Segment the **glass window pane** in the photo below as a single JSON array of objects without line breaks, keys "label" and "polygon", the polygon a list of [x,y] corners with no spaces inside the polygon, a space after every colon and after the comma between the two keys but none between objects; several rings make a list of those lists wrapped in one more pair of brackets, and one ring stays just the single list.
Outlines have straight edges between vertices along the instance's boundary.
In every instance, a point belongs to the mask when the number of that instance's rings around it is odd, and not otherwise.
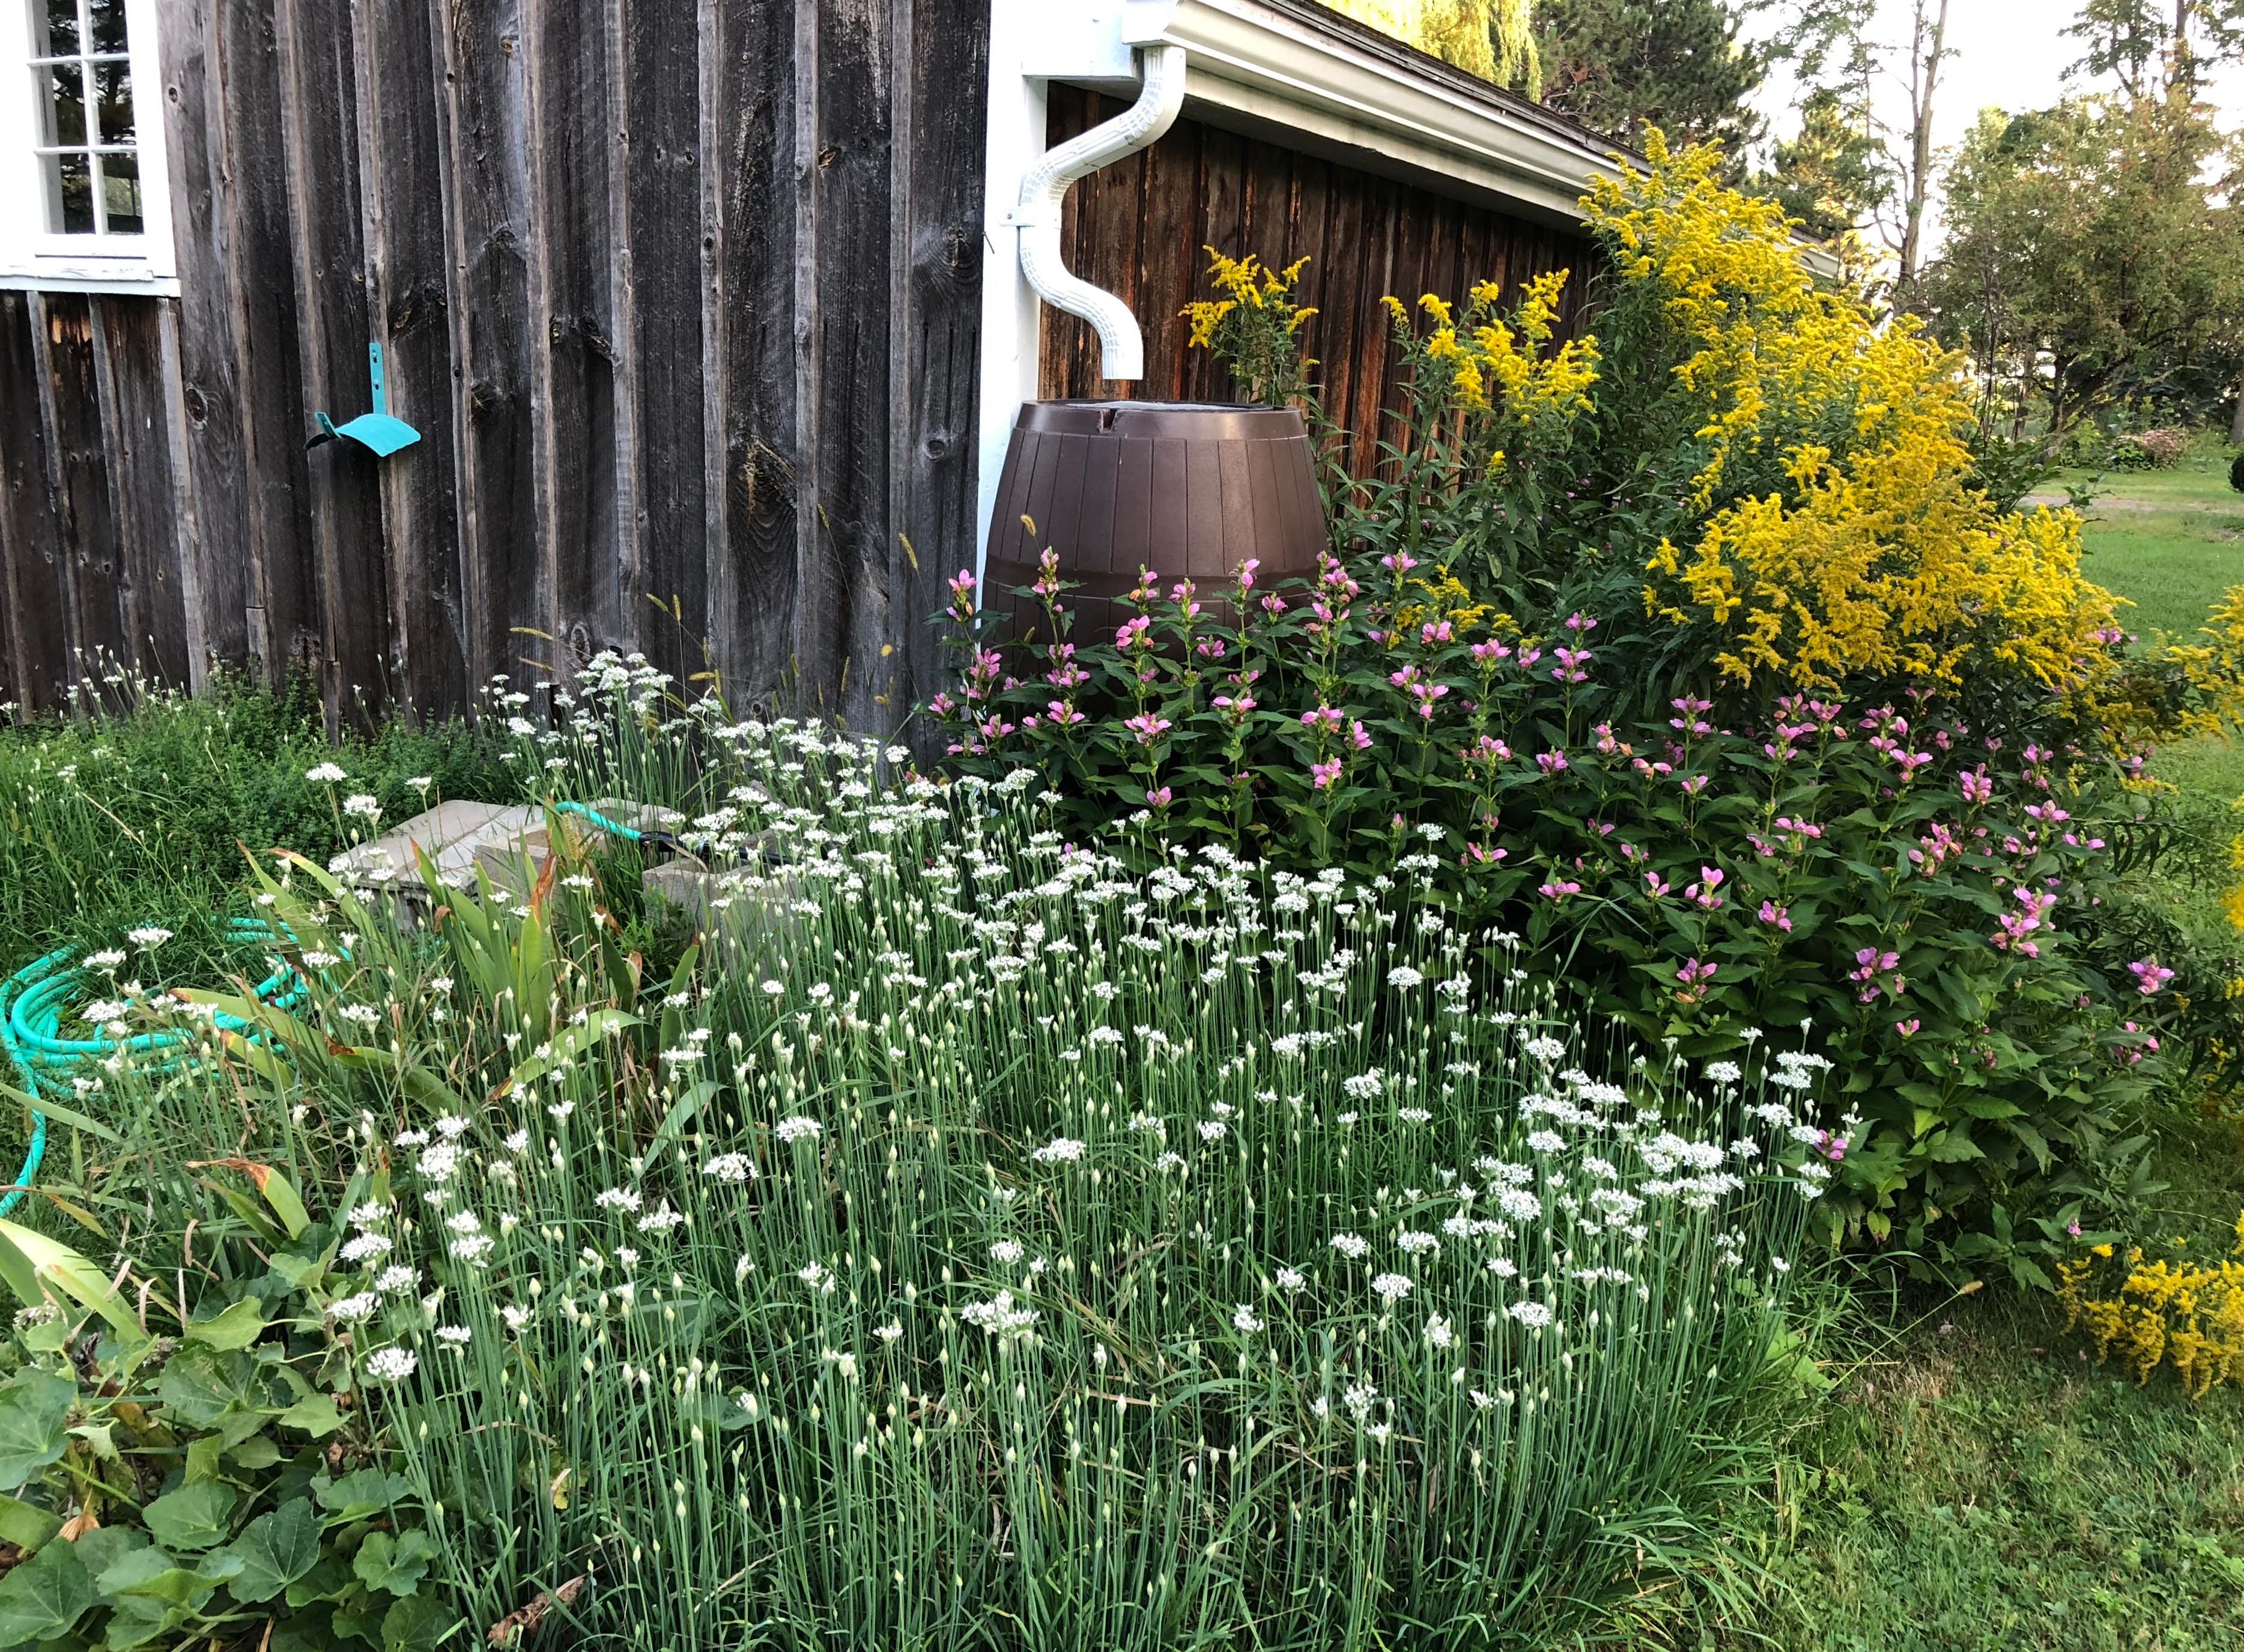
[{"label": "glass window pane", "polygon": [[133,93],[128,61],[125,60],[95,62],[89,67],[98,116],[99,142],[104,145],[131,145],[135,138]]},{"label": "glass window pane", "polygon": [[33,22],[33,56],[64,56],[78,51],[80,38],[78,0],[45,0],[45,4],[35,12]]},{"label": "glass window pane", "polygon": [[133,154],[102,154],[98,159],[103,181],[103,199],[107,233],[113,234],[139,234],[145,232],[138,156]]},{"label": "glass window pane", "polygon": [[83,145],[88,141],[81,66],[75,63],[39,67],[30,71],[38,78],[41,121],[40,145],[52,146]]},{"label": "glass window pane", "polygon": [[89,51],[103,52],[123,52],[127,50],[124,0],[91,0],[88,11],[91,24]]},{"label": "glass window pane", "polygon": [[53,233],[70,234],[92,234],[95,231],[91,158],[84,151],[39,157],[48,203],[49,228]]}]

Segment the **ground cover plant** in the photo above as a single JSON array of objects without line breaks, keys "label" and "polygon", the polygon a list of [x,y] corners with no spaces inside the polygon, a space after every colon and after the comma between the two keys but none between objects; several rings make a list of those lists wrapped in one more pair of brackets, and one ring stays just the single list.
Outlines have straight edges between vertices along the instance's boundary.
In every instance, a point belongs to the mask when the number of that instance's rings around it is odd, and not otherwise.
[{"label": "ground cover plant", "polygon": [[[1221,590],[1144,573],[1117,637],[1077,635],[1057,553],[1031,590],[984,597],[963,574],[953,586],[958,679],[936,703],[955,765],[988,773],[1031,762],[1065,795],[1078,830],[1125,813],[1162,838],[1375,873],[1417,861],[1461,911],[1497,919],[1646,1048],[1754,1060],[1740,1030],[1810,1021],[1833,1043],[1860,1126],[1835,1138],[1837,1185],[1818,1214],[1830,1240],[1895,1246],[1923,1264],[2004,1269],[2043,1289],[2072,1235],[2141,1190],[2132,1103],[2174,1053],[2165,1019],[2177,969],[2105,909],[2157,844],[2139,786],[2145,738],[2226,716],[2238,660],[2216,650],[2134,656],[2114,597],[2081,577],[2077,516],[1999,510],[1976,484],[1970,405],[1940,350],[1806,278],[1775,209],[1720,186],[1713,152],[1653,148],[1653,165],[1594,193],[1590,222],[1610,261],[1592,336],[1558,337],[1559,275],[1538,279],[1507,311],[1496,288],[1393,308],[1410,400],[1386,471],[1335,500],[1335,549],[1313,582],[1274,590],[1251,563]],[[1294,317],[1288,277],[1217,260],[1224,297],[1195,310],[1196,330],[1254,382],[1285,385]]]},{"label": "ground cover plant", "polygon": [[[333,1544],[278,1596],[299,1639],[396,1636],[388,1616],[431,1592],[473,1633],[650,1647],[789,1642],[1048,1646],[1476,1644],[1550,1632],[1711,1554],[1713,1503],[1755,1466],[1752,1397],[1785,1375],[1788,1271],[1829,1163],[1801,1114],[1824,1064],[1794,1035],[1761,1088],[1727,1064],[1667,1071],[1583,1049],[1507,937],[1459,928],[1415,881],[1294,876],[1211,852],[1142,872],[1058,834],[1032,779],[940,786],[889,772],[896,756],[842,736],[695,714],[679,774],[705,851],[752,859],[723,895],[746,941],[660,980],[618,948],[597,860],[564,863],[528,898],[454,891],[432,932],[395,934],[307,860],[264,880],[262,905],[312,995],[295,1017],[233,996],[141,995],[130,1008],[206,1040],[199,1062],[118,1062],[94,1095],[115,1130],[72,1189],[106,1218],[138,1205],[116,1271],[69,1271],[37,1328],[45,1357],[110,1358],[84,1325],[106,1322],[145,1363],[118,1379],[208,1393],[219,1439],[180,1443],[234,1485],[187,1546],[148,1513],[149,1572],[213,1586],[260,1521],[296,1507]],[[301,1467],[267,1490],[230,1455],[227,1430],[303,1463],[280,1387],[301,1359],[388,1480],[371,1518]],[[525,749],[572,789],[601,787],[607,754],[642,748],[648,678],[617,666],[615,695]],[[223,1323],[250,1363],[142,1344],[139,1318],[167,1336]],[[71,1494],[33,1480],[22,1500],[75,1519]],[[81,1635],[118,1610],[107,1588],[79,1601]],[[0,1612],[44,1576],[0,1580]],[[189,1225],[199,1269],[172,1279]]]}]

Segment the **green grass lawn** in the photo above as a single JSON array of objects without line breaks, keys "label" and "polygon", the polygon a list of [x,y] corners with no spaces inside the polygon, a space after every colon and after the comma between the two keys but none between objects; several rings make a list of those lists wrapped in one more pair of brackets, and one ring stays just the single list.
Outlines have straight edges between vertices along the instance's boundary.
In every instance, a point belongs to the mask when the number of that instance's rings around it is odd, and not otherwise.
[{"label": "green grass lawn", "polygon": [[[2244,1648],[2244,1394],[2230,1388],[2193,1406],[2166,1371],[2146,1386],[2095,1360],[2051,1302],[1997,1289],[1961,1299],[1895,1303],[1835,1340],[1844,1352],[1828,1369],[1838,1382],[1801,1434],[1774,1498],[1775,1527],[1761,1540],[1772,1582],[1765,1619],[1725,1645],[1773,1644],[1793,1652],[2197,1651]],[[2111,475],[2087,524],[2087,572],[2138,605],[2127,623],[2146,638],[2193,631],[2224,588],[2244,582],[2244,497],[2227,487],[2227,450],[2207,442],[2173,472]],[[2226,1251],[2244,1193],[2244,1127],[2171,1112],[2153,1121],[2157,1174],[2170,1185],[2144,1216],[2159,1237],[2190,1235],[2200,1250]],[[2154,765],[2214,847],[2231,832],[2227,806],[2244,794],[2244,745],[2212,739],[2162,752]],[[2168,898],[2192,925],[2221,923],[2214,875],[2172,881]]]}]

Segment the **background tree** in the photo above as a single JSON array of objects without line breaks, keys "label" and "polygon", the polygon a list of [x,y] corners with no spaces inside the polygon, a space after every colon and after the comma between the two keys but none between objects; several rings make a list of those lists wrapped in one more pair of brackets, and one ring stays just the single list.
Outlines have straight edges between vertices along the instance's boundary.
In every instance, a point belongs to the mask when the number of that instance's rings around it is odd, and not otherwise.
[{"label": "background tree", "polygon": [[1534,9],[1548,105],[1632,145],[1640,145],[1646,127],[1659,126],[1675,143],[1711,138],[1723,142],[1734,170],[1742,170],[1744,154],[1761,137],[1765,124],[1747,102],[1768,73],[1770,53],[1742,37],[1746,8],[1714,0],[1544,0]]},{"label": "background tree", "polygon": [[1333,9],[1483,78],[1524,91],[1531,99],[1542,97],[1542,71],[1533,26],[1531,0],[1326,0]]},{"label": "background tree", "polygon": [[2065,32],[2086,43],[2087,50],[2074,72],[2115,78],[2128,97],[2139,99],[2177,87],[2194,87],[2199,65],[2207,59],[2244,53],[2244,0],[2086,0],[2077,20]]},{"label": "background tree", "polygon": [[2049,431],[2058,435],[2116,399],[2147,396],[2174,402],[2214,403],[2235,375],[2244,330],[2244,244],[2237,211],[2207,179],[2227,152],[2207,112],[2178,88],[2157,98],[2076,98],[2044,112],[1984,118],[1962,146],[1946,177],[1949,242],[1919,294],[1938,332],[1950,342],[1970,347],[1988,385],[2004,383],[2020,410],[2036,394],[2046,397]]}]

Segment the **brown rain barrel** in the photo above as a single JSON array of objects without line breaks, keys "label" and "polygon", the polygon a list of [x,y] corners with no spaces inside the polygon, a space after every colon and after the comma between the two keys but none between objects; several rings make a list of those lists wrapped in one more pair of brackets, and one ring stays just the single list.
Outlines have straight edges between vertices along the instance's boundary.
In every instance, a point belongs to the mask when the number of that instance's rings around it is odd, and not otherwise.
[{"label": "brown rain barrel", "polygon": [[1011,591],[1033,583],[1045,546],[1056,550],[1076,616],[1073,635],[1084,640],[1111,631],[1129,612],[1115,599],[1132,588],[1142,565],[1161,577],[1165,589],[1186,575],[1199,583],[1205,600],[1222,594],[1239,564],[1257,558],[1261,583],[1312,572],[1328,541],[1308,436],[1300,414],[1292,408],[1128,401],[1049,401],[1027,403],[1018,415],[1000,482],[985,568],[984,598],[993,611],[1016,608],[1024,630],[1035,622],[1035,599],[1014,599]]}]

